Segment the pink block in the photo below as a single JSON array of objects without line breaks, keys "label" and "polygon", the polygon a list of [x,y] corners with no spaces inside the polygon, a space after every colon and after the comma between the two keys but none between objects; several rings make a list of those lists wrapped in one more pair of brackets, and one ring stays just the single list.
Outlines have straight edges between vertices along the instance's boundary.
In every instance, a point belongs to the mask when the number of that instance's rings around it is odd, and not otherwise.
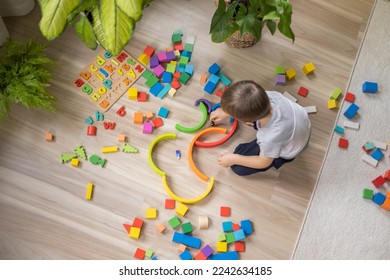
[{"label": "pink block", "polygon": [[168,60],[166,52],[159,52],[157,55],[159,62],[162,63],[168,62]]},{"label": "pink block", "polygon": [[164,67],[161,65],[156,66],[153,70],[153,73],[158,77],[160,78],[165,71]]},{"label": "pink block", "polygon": [[153,130],[153,124],[149,122],[145,122],[143,125],[143,133],[146,134],[152,134]]}]

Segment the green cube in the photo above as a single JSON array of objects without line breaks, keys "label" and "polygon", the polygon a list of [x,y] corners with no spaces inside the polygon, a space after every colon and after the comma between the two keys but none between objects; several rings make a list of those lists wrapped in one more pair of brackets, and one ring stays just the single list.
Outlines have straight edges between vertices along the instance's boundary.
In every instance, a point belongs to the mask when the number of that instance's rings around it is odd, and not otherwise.
[{"label": "green cube", "polygon": [[153,74],[153,75],[148,78],[145,84],[149,89],[159,81],[159,78]]},{"label": "green cube", "polygon": [[173,216],[175,217],[171,218],[168,222],[173,229],[174,229],[181,225],[181,221],[179,220],[177,216]]},{"label": "green cube", "polygon": [[179,79],[178,79],[180,83],[185,84],[183,85],[187,84],[187,83],[191,77],[188,73],[184,72],[179,76]]},{"label": "green cube", "polygon": [[147,80],[154,74],[150,71],[151,70],[146,69],[145,70],[142,74],[141,76]]},{"label": "green cube", "polygon": [[180,66],[184,66],[188,64],[189,60],[189,57],[185,56],[181,56],[179,60],[179,64]]},{"label": "green cube", "polygon": [[367,199],[371,199],[371,201],[374,196],[374,191],[369,189],[364,189],[363,192],[363,198]]},{"label": "green cube", "polygon": [[182,227],[182,232],[186,234],[189,233],[190,233],[194,230],[193,229],[191,222],[186,222],[188,223],[184,223],[180,226]]},{"label": "green cube", "polygon": [[147,248],[145,255],[146,257],[151,258],[153,257],[154,252],[152,250],[148,249]]},{"label": "green cube", "polygon": [[184,48],[184,50],[189,52],[193,52],[193,47],[194,45],[193,44],[185,43]]},{"label": "green cube", "polygon": [[176,70],[176,65],[174,64],[168,63],[170,64],[167,64],[166,68],[166,72],[170,72],[170,73],[174,74]]},{"label": "green cube", "polygon": [[274,69],[274,74],[277,75],[284,75],[286,72],[285,67],[281,65],[280,66],[276,66]]},{"label": "green cube", "polygon": [[342,89],[340,88],[336,88],[333,92],[330,98],[336,100],[338,99],[342,91]]},{"label": "green cube", "polygon": [[174,33],[172,36],[172,43],[178,43],[182,42],[182,35],[179,33]]},{"label": "green cube", "polygon": [[226,238],[226,242],[229,244],[234,242],[236,241],[235,239],[234,232],[228,232],[230,233],[225,233]]},{"label": "green cube", "polygon": [[226,235],[223,233],[222,233],[218,235],[218,241],[226,241]]}]

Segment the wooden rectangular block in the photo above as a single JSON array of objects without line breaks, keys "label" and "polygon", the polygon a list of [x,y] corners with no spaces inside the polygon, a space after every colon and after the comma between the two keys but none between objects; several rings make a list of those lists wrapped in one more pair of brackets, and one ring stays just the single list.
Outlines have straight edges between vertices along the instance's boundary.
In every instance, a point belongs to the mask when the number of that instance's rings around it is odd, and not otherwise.
[{"label": "wooden rectangular block", "polygon": [[134,124],[143,124],[143,119],[144,117],[142,112],[134,112]]},{"label": "wooden rectangular block", "polygon": [[91,183],[88,183],[86,195],[86,200],[91,200],[93,192],[93,187],[95,186]]},{"label": "wooden rectangular block", "polygon": [[294,102],[297,102],[297,98],[296,98],[286,91],[283,93],[283,97],[284,96]]}]

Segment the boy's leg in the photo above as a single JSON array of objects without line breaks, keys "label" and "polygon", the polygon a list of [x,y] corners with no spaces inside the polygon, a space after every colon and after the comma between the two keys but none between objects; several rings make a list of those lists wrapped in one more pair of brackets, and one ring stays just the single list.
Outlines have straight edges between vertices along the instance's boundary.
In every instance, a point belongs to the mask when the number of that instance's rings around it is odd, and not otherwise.
[{"label": "boy's leg", "polygon": [[[241,144],[237,146],[234,152],[236,154],[247,156],[259,155],[260,153],[260,148],[258,144],[257,143],[257,139],[256,139],[251,142]],[[271,165],[265,168],[261,169],[257,169],[243,166],[239,165],[232,165],[231,167],[232,171],[238,175],[243,176],[250,175],[259,172],[263,172],[267,170],[273,166],[272,163]]]}]

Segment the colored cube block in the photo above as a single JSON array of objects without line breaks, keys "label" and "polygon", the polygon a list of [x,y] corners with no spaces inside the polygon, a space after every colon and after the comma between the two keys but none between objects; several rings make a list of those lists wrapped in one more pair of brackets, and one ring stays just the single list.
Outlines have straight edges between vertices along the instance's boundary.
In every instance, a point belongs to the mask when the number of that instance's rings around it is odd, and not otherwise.
[{"label": "colored cube block", "polygon": [[178,256],[181,258],[179,259],[184,260],[192,260],[193,258],[191,254],[188,250],[186,250]]},{"label": "colored cube block", "polygon": [[337,100],[335,99],[329,99],[328,102],[328,109],[335,109],[339,108],[339,104]]},{"label": "colored cube block", "polygon": [[181,56],[179,60],[179,65],[185,67],[185,65],[187,65],[189,61],[189,57],[185,56]]},{"label": "colored cube block", "polygon": [[189,43],[185,43],[184,46],[184,50],[189,52],[193,52],[193,49],[194,45]]},{"label": "colored cube block", "polygon": [[386,171],[384,175],[384,179],[389,182],[390,180],[390,169]]},{"label": "colored cube block", "polygon": [[274,74],[277,75],[284,75],[286,74],[286,70],[284,66],[282,65],[278,65],[280,66],[276,66],[274,69]]},{"label": "colored cube block", "polygon": [[379,176],[373,180],[372,183],[376,188],[378,188],[385,184],[386,181],[385,180],[383,176]]},{"label": "colored cube block", "polygon": [[227,252],[228,248],[228,246],[227,242],[222,241],[218,241],[220,242],[217,242],[216,251],[219,252]]},{"label": "colored cube block", "polygon": [[156,118],[152,120],[152,121],[154,128],[157,128],[162,126],[163,124],[163,120],[159,117]]},{"label": "colored cube block", "polygon": [[165,72],[165,68],[161,65],[156,66],[153,70],[153,73],[159,78],[161,78],[164,72]]},{"label": "colored cube block", "polygon": [[129,236],[134,239],[139,239],[141,230],[140,228],[134,227],[132,226],[130,229]]},{"label": "colored cube block", "polygon": [[52,133],[48,132],[45,134],[45,140],[49,142],[53,141],[54,137]]},{"label": "colored cube block", "polygon": [[337,124],[334,130],[336,130],[334,131],[340,134],[343,134],[345,130],[344,128],[338,125]]},{"label": "colored cube block", "polygon": [[286,83],[286,77],[283,73],[283,75],[279,74],[280,75],[276,75],[275,78],[274,83],[275,81],[275,85],[285,85]]},{"label": "colored cube block", "polygon": [[161,233],[163,233],[164,232],[166,228],[163,224],[159,224],[157,227],[157,230]]},{"label": "colored cube block", "polygon": [[140,102],[146,102],[147,100],[147,93],[145,92],[138,92],[138,94],[137,101]]},{"label": "colored cube block", "polygon": [[168,92],[169,95],[173,97],[177,91],[177,90],[172,87]]},{"label": "colored cube block", "polygon": [[71,161],[71,165],[75,167],[78,167],[79,165],[79,159],[77,158],[72,158]]},{"label": "colored cube block", "polygon": [[240,225],[236,223],[233,223],[232,228],[233,231],[236,231],[241,229]]},{"label": "colored cube block", "polygon": [[148,249],[147,248],[145,255],[146,257],[151,258],[153,257],[154,252],[152,250]]},{"label": "colored cube block", "polygon": [[176,209],[176,213],[181,216],[185,216],[186,212],[188,211],[188,207],[185,205],[181,203],[179,203],[178,207]]},{"label": "colored cube block", "polygon": [[376,93],[378,90],[378,84],[374,82],[371,82],[367,81],[363,83],[362,87],[362,91],[365,93]]},{"label": "colored cube block", "polygon": [[219,81],[225,86],[229,86],[230,85],[232,81],[226,76],[222,73],[221,72],[216,75],[219,77]]},{"label": "colored cube block", "polygon": [[303,66],[303,72],[307,75],[308,75],[314,72],[315,71],[315,67],[313,63],[311,62],[308,63]]},{"label": "colored cube block", "polygon": [[183,233],[187,234],[192,232],[193,230],[193,228],[191,222],[186,222],[188,223],[184,223],[181,225],[182,231]]},{"label": "colored cube block", "polygon": [[230,207],[222,206],[220,208],[220,216],[227,217],[229,217],[231,214],[231,209]]},{"label": "colored cube block", "polygon": [[147,208],[146,211],[146,218],[149,219],[156,219],[157,217],[157,209],[155,208]]},{"label": "colored cube block", "polygon": [[134,218],[132,225],[132,227],[140,228],[141,229],[144,223],[144,222],[143,220],[138,218]]},{"label": "colored cube block", "polygon": [[159,52],[157,55],[157,57],[160,63],[166,63],[168,60],[166,53],[167,52]]},{"label": "colored cube block", "polygon": [[341,94],[342,93],[342,89],[340,88],[335,88],[330,97],[330,99],[334,99],[337,100]]},{"label": "colored cube block", "polygon": [[354,102],[355,100],[355,95],[353,93],[347,92],[345,96],[345,100],[349,102]]},{"label": "colored cube block", "polygon": [[351,103],[350,105],[344,113],[344,117],[345,116],[350,119],[352,119],[357,113],[359,109],[359,108],[355,103]]},{"label": "colored cube block", "polygon": [[201,244],[201,239],[188,235],[182,233],[175,231],[177,232],[174,232],[172,239],[173,242],[180,243],[190,247],[196,248],[200,248]]},{"label": "colored cube block", "polygon": [[126,142],[126,138],[127,138],[124,134],[120,134],[119,136],[118,134],[118,141],[121,142]]},{"label": "colored cube block", "polygon": [[307,96],[309,91],[308,90],[307,88],[301,86],[298,91],[298,95],[300,95],[304,97],[305,97]]},{"label": "colored cube block", "polygon": [[168,83],[172,82],[173,74],[174,73],[168,72],[164,72],[162,76],[162,82],[164,83]]},{"label": "colored cube block", "polygon": [[172,87],[170,84],[165,84],[163,88],[157,95],[157,97],[161,99],[164,98],[169,91]]},{"label": "colored cube block", "polygon": [[205,91],[210,94],[212,94],[212,93],[216,87],[216,84],[209,80],[204,87],[204,91]]},{"label": "colored cube block", "polygon": [[290,69],[287,69],[285,74],[286,74],[287,79],[290,80],[296,77],[297,73],[296,72],[293,68],[288,68]]},{"label": "colored cube block", "polygon": [[145,69],[143,73],[141,75],[145,80],[146,78],[146,80],[152,76],[153,76],[153,74],[150,70],[146,69]]},{"label": "colored cube block", "polygon": [[191,76],[192,75],[187,74],[189,73],[183,72],[178,79],[179,82],[185,85],[190,80]]},{"label": "colored cube block", "polygon": [[213,249],[208,245],[207,245],[201,249],[202,252],[206,257],[207,258],[213,254]]},{"label": "colored cube block", "polygon": [[176,59],[176,58],[175,54],[173,50],[167,50],[166,54],[168,62],[169,61],[171,61]]},{"label": "colored cube block", "polygon": [[217,74],[219,71],[220,73],[221,67],[216,63],[215,63],[211,65],[208,70],[210,74]]},{"label": "colored cube block", "polygon": [[171,199],[166,199],[165,202],[165,209],[175,209],[175,200]]},{"label": "colored cube block", "polygon": [[342,148],[348,148],[349,142],[347,139],[343,138],[339,138],[338,146]]},{"label": "colored cube block", "polygon": [[151,69],[152,69],[158,66],[159,65],[159,61],[157,57],[151,57],[150,60],[149,65]]},{"label": "colored cube block", "polygon": [[240,252],[244,252],[245,250],[245,242],[243,241],[236,241],[234,244],[235,251]]},{"label": "colored cube block", "polygon": [[138,248],[137,248],[134,254],[134,257],[140,260],[143,260],[145,256],[146,252],[145,250]]},{"label": "colored cube block", "polygon": [[240,222],[241,226],[241,227],[246,235],[252,234],[253,230],[251,223],[251,221],[249,220],[243,220]]},{"label": "colored cube block", "polygon": [[154,84],[150,89],[150,93],[155,96],[157,96],[164,88],[164,86],[160,83],[158,82]]},{"label": "colored cube block", "polygon": [[176,79],[172,79],[174,80],[169,84],[173,87],[172,88],[176,89],[176,90],[180,88],[181,86],[180,82]]},{"label": "colored cube block", "polygon": [[136,59],[139,61],[144,65],[147,66],[150,62],[150,56],[147,55],[143,53],[144,54],[142,54]]},{"label": "colored cube block", "polygon": [[245,234],[243,230],[241,229],[237,230],[233,232],[234,233],[234,237],[235,241],[239,241],[245,239]]},{"label": "colored cube block", "polygon": [[374,194],[373,190],[369,189],[364,189],[363,192],[363,198],[372,200],[372,199],[374,195]]},{"label": "colored cube block", "polygon": [[207,258],[202,251],[201,251],[197,253],[194,257],[195,260],[207,260]]},{"label": "colored cube block", "polygon": [[377,192],[379,193],[374,194],[373,199],[372,197],[372,201],[378,205],[382,205],[385,201],[386,200],[386,196],[381,193]]},{"label": "colored cube block", "polygon": [[228,244],[232,243],[236,241],[235,238],[234,232],[229,232],[225,234],[226,236],[226,241]]},{"label": "colored cube block", "polygon": [[173,217],[169,220],[168,221],[168,222],[173,229],[174,229],[181,225],[181,222],[178,217],[175,216]]},{"label": "colored cube block", "polygon": [[187,246],[183,244],[179,244],[178,251],[183,252],[187,249]]},{"label": "colored cube block", "polygon": [[155,51],[155,49],[149,45],[147,45],[144,50],[144,51],[142,52],[150,57],[152,57],[154,55]]},{"label": "colored cube block", "polygon": [[136,88],[129,88],[128,91],[128,98],[131,100],[136,100],[138,96],[138,89]]},{"label": "colored cube block", "polygon": [[226,221],[222,223],[222,227],[224,232],[228,232],[233,230],[233,223],[230,221]]},{"label": "colored cube block", "polygon": [[189,64],[187,64],[184,69],[184,72],[188,73],[191,77],[192,76],[194,72],[194,66]]},{"label": "colored cube block", "polygon": [[152,134],[153,132],[153,124],[150,122],[145,122],[143,125],[143,133],[146,134]]},{"label": "colored cube block", "polygon": [[153,87],[158,81],[159,83],[159,78],[153,74],[147,79],[147,80],[145,84],[149,89]]},{"label": "colored cube block", "polygon": [[143,119],[144,117],[142,112],[134,112],[134,124],[143,124]]},{"label": "colored cube block", "polygon": [[158,112],[158,116],[165,118],[167,118],[168,114],[169,114],[169,110],[168,109],[164,107],[160,107],[159,111]]},{"label": "colored cube block", "polygon": [[173,74],[175,73],[176,69],[176,65],[171,63],[170,63],[166,65],[166,72]]},{"label": "colored cube block", "polygon": [[381,151],[380,149],[376,149],[371,153],[371,157],[378,161],[382,159],[384,155]]}]

